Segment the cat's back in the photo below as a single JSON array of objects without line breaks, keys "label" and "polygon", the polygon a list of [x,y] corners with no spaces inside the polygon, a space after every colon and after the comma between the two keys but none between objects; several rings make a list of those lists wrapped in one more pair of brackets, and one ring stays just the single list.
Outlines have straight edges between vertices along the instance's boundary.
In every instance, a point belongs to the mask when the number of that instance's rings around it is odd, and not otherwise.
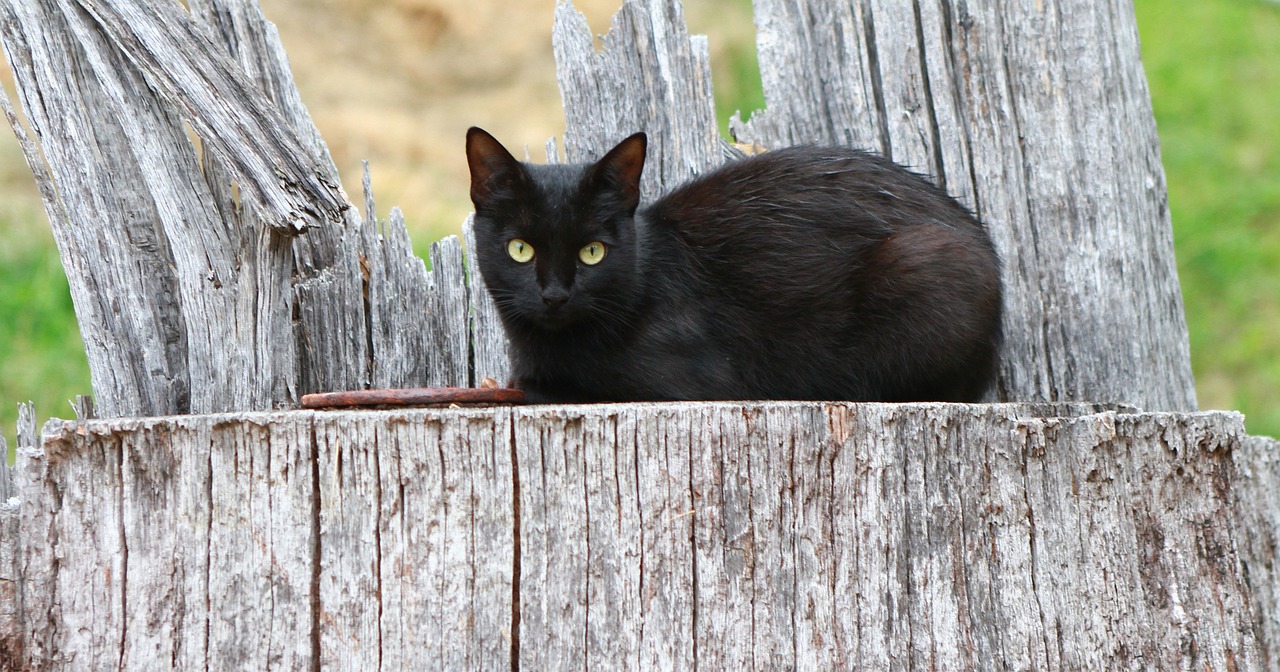
[{"label": "cat's back", "polygon": [[[983,393],[993,370],[1001,310],[998,257],[984,227],[968,210],[927,179],[882,158],[850,148],[798,146],[731,162],[674,190],[642,213],[646,226],[669,245],[663,276],[677,279],[652,281],[664,297],[693,297],[716,341],[736,343],[734,370],[746,371],[742,385],[762,398],[936,399],[973,400]],[[784,368],[770,365],[772,361],[789,362]]]},{"label": "cat's back", "polygon": [[874,154],[847,147],[797,146],[732,161],[679,187],[645,209],[643,219],[661,237],[678,240],[699,267],[731,275],[756,274],[771,282],[789,274],[812,272],[840,283],[851,279],[843,275],[862,272],[867,264],[903,245],[882,246],[890,238],[923,240],[923,245],[994,260],[994,251],[983,225],[965,208],[928,179]]},{"label": "cat's back", "polygon": [[976,219],[930,180],[877,155],[847,147],[798,146],[764,153],[729,162],[674,189],[647,208],[644,216],[656,227],[666,227],[691,245],[699,247],[750,243],[752,238],[769,238],[769,244],[785,243],[786,238],[839,235],[844,244],[878,240],[897,228],[913,226],[941,226],[984,236]]}]

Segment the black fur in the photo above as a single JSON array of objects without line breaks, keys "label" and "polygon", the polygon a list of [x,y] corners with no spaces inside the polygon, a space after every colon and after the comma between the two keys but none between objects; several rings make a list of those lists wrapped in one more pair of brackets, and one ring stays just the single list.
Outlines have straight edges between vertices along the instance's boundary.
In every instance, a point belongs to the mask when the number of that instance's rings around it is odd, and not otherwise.
[{"label": "black fur", "polygon": [[[479,266],[510,338],[515,385],[537,402],[703,399],[919,400],[978,401],[992,382],[1000,337],[1001,289],[998,259],[983,224],[931,182],[878,156],[843,147],[793,147],[733,162],[691,181],[637,212],[638,186],[646,148],[644,134],[633,135],[591,165],[534,165],[518,162],[488,133],[473,127],[466,136]],[[534,260],[518,264],[506,251],[512,238],[525,239],[534,248]],[[596,240],[607,246],[603,261],[593,266],[579,261],[578,250]]]}]

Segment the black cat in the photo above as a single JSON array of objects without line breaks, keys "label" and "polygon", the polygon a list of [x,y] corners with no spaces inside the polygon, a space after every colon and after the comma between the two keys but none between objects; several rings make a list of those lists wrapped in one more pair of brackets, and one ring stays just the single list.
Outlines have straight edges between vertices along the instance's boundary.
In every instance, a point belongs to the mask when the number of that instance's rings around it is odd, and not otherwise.
[{"label": "black cat", "polygon": [[519,162],[487,132],[473,127],[466,135],[478,263],[510,340],[515,385],[533,402],[587,402],[633,400],[772,399],[911,401],[915,400],[978,401],[993,381],[1000,335],[1001,289],[998,258],[982,224],[934,184],[881,157],[841,147],[793,147],[739,160],[696,178],[638,211],[639,183],[646,154],[646,135],[633,134],[591,165],[535,165]]}]

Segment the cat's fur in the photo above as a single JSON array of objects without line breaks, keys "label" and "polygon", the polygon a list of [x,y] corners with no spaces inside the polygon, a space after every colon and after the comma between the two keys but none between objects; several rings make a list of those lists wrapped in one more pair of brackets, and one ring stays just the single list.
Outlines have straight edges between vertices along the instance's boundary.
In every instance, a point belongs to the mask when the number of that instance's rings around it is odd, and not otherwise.
[{"label": "cat's fur", "polygon": [[[982,224],[934,184],[880,157],[844,147],[793,147],[727,163],[637,210],[646,143],[643,133],[628,137],[596,163],[587,165],[535,165],[518,162],[488,133],[473,127],[466,135],[478,263],[510,340],[515,384],[534,402],[705,399],[915,400],[980,401],[994,378],[1001,317],[1001,285],[997,255]],[[597,240],[606,244],[605,259],[596,265],[584,264],[578,250]],[[518,264],[506,250],[513,237],[530,243],[533,260]]]}]

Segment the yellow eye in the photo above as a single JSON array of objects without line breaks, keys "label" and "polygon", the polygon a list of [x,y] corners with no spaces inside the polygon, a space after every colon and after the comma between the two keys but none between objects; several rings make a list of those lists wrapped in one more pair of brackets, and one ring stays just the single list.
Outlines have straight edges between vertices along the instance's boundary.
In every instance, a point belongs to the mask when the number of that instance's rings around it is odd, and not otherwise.
[{"label": "yellow eye", "polygon": [[532,260],[534,256],[534,249],[530,244],[520,238],[515,238],[510,240],[507,246],[508,253],[513,260],[520,263],[526,263]]},{"label": "yellow eye", "polygon": [[584,264],[591,265],[595,265],[601,262],[604,258],[606,249],[603,243],[596,241],[584,246],[579,252],[579,258]]}]

